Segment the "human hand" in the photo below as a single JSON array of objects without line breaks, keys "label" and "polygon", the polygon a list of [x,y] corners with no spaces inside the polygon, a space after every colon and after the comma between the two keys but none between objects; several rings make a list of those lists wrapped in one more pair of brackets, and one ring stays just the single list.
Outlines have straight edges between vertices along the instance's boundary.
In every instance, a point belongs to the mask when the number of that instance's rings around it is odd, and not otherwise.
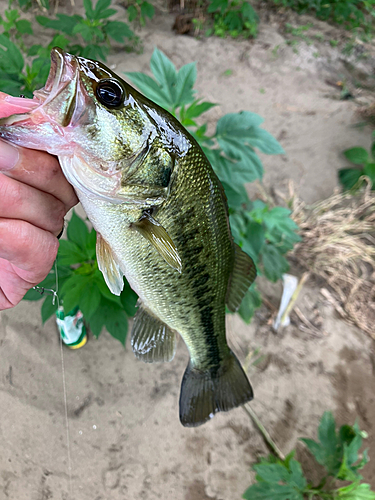
[{"label": "human hand", "polygon": [[56,236],[62,231],[65,215],[78,201],[72,186],[66,181],[56,157],[43,152],[17,147],[0,140],[0,310],[8,309],[19,303],[28,290],[42,281],[48,274],[56,257],[59,244]]}]

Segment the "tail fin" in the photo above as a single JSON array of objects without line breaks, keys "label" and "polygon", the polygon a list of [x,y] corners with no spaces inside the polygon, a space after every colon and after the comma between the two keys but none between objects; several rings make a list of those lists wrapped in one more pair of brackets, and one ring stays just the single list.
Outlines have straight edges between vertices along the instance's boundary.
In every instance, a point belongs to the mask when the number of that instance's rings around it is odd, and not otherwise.
[{"label": "tail fin", "polygon": [[184,375],[181,386],[180,401],[180,420],[183,426],[190,427],[201,425],[214,416],[215,413],[221,411],[228,411],[233,408],[240,406],[253,399],[253,391],[248,379],[235,355],[231,352],[219,367],[212,367],[206,371],[202,371],[192,367],[189,363]]}]

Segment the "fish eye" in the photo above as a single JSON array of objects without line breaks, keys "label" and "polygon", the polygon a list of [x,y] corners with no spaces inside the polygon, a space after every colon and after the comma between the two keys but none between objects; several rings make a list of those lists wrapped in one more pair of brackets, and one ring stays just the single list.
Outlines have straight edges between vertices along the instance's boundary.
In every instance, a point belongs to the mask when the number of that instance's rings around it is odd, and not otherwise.
[{"label": "fish eye", "polygon": [[96,93],[97,97],[101,103],[110,108],[114,107],[118,107],[124,100],[124,91],[121,85],[114,80],[109,79],[105,79],[98,82],[96,89]]}]

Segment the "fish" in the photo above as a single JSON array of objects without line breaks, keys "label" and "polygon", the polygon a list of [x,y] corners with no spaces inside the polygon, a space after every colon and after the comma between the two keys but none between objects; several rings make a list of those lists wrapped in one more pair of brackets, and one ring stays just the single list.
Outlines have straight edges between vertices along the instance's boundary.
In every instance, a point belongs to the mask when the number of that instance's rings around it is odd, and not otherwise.
[{"label": "fish", "polygon": [[33,99],[4,97],[15,112],[10,116],[0,119],[0,137],[20,146],[46,151],[57,156],[66,179],[72,184],[83,207],[97,234],[96,248],[98,265],[111,292],[119,295],[124,285],[124,276],[140,298],[131,333],[131,346],[136,357],[145,362],[168,362],[174,358],[178,336],[182,337],[190,356],[181,384],[179,414],[182,426],[193,427],[203,424],[220,411],[227,411],[253,400],[253,389],[238,359],[227,344],[225,320],[226,309],[235,312],[256,276],[255,262],[233,241],[229,221],[227,201],[222,185],[198,143],[174,116],[144,96],[100,62],[72,55],[54,47],[51,53],[51,69],[44,88],[34,92]]}]

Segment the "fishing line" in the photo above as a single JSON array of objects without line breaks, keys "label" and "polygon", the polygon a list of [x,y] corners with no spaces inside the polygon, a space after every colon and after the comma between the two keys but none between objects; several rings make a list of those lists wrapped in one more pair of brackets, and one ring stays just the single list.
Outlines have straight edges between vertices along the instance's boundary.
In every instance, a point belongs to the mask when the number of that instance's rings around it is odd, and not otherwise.
[{"label": "fishing line", "polygon": [[[60,335],[60,346],[61,366],[62,372],[63,394],[64,403],[65,423],[66,435],[68,462],[69,491],[70,497],[72,500],[72,467],[71,452],[70,439],[69,420],[68,416],[67,395],[65,372],[65,368],[62,336]],[[57,301],[57,308],[61,307],[58,295],[59,287],[58,280],[57,263],[56,259],[54,265],[55,277],[55,290],[37,286],[35,286],[32,288],[42,295],[47,292],[47,294],[53,296],[52,301],[53,306]]]}]

